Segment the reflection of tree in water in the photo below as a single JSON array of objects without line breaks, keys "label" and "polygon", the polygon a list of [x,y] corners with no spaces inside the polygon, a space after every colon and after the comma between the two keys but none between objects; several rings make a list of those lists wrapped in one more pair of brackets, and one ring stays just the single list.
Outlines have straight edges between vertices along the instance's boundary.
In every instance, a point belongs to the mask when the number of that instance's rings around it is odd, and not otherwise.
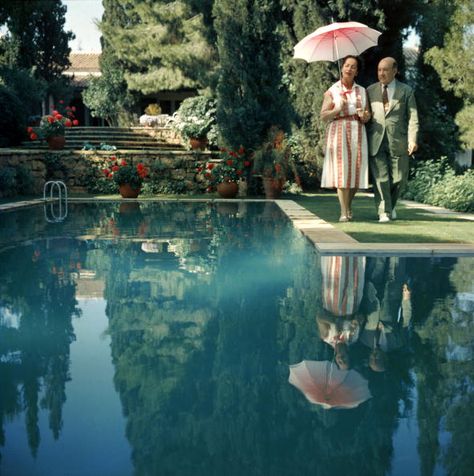
[{"label": "reflection of tree in water", "polygon": [[[210,223],[218,235],[219,246],[212,249],[212,259],[219,264],[212,275],[189,273],[182,269],[163,269],[158,261],[148,264],[132,258],[125,264],[119,260],[112,264],[106,290],[113,356],[116,369],[115,381],[128,418],[127,435],[133,447],[133,457],[137,474],[254,474],[270,467],[278,470],[268,449],[268,442],[275,444],[282,434],[278,421],[281,405],[278,395],[279,385],[286,385],[287,375],[281,375],[282,366],[278,364],[277,335],[280,303],[292,281],[293,267],[297,268],[302,257],[288,253],[288,240],[295,240],[296,233],[276,211],[278,217],[258,215],[254,221],[240,210],[238,217],[231,211],[214,219],[230,221],[241,228],[242,234],[222,229],[223,223]],[[272,239],[270,220],[281,220],[280,231],[282,240],[277,243]],[[124,256],[133,256],[131,250]]]},{"label": "reflection of tree in water", "polygon": [[[436,275],[428,281],[433,284],[419,300],[424,298],[432,304],[428,312],[420,319],[416,328],[418,361],[416,367],[418,395],[418,418],[420,429],[419,451],[422,459],[422,475],[432,475],[437,462],[442,462],[445,466],[448,474],[471,474],[474,461],[472,449],[474,398],[472,390],[474,381],[474,332],[472,321],[474,306],[470,297],[474,291],[474,274],[472,258],[459,258],[455,260],[444,260],[444,266],[436,266],[437,263],[425,263],[425,273]],[[451,438],[442,453],[444,457],[440,460],[439,434],[442,430],[451,432]]]},{"label": "reflection of tree in water", "polygon": [[[151,266],[142,261],[136,248],[130,247],[122,252],[127,260],[112,262],[106,291],[117,386],[128,418],[127,435],[133,447],[133,457],[137,474],[228,474],[323,475],[344,474],[349,466],[355,475],[384,474],[389,471],[393,452],[392,439],[400,417],[410,410],[410,355],[395,355],[388,371],[380,376],[365,370],[374,398],[355,409],[346,411],[325,411],[311,405],[288,384],[288,364],[307,358],[318,360],[331,359],[332,348],[318,338],[314,317],[321,302],[321,280],[314,253],[303,245],[300,252],[287,253],[286,242],[296,239],[291,230],[282,228],[278,245],[264,232],[268,223],[260,215],[256,221],[242,221],[244,241],[227,231],[226,239],[229,247],[216,247],[218,267],[208,282],[203,275],[190,275],[180,269],[161,268],[158,261]],[[360,366],[367,365],[367,354],[360,350]],[[231,275],[222,271],[232,269]]]},{"label": "reflection of tree in water", "polygon": [[[412,340],[408,341],[408,348],[391,352],[386,372],[377,374],[367,369],[368,349],[360,345],[354,348],[355,367],[368,378],[373,397],[356,409],[345,411],[324,411],[309,404],[304,397],[288,384],[288,364],[306,359],[331,360],[333,350],[319,339],[314,318],[321,303],[321,280],[314,253],[299,247],[299,241],[277,213],[268,208],[257,216],[233,205],[218,216],[205,210],[206,224],[194,221],[204,235],[213,234],[208,256],[204,246],[197,246],[194,255],[187,246],[177,244],[166,248],[166,252],[192,253],[193,260],[166,257],[158,252],[145,255],[139,243],[107,248],[106,295],[116,382],[127,418],[127,436],[133,448],[133,458],[137,474],[270,474],[274,475],[343,474],[350,468],[355,475],[388,474],[393,456],[393,436],[401,419],[411,413],[411,371],[413,364]],[[421,353],[415,366],[419,391],[418,414],[421,434],[419,446],[424,474],[429,474],[429,459],[437,459],[428,437],[437,433],[439,403],[445,400],[427,394],[441,389],[435,384],[439,372],[428,359],[439,361],[440,352],[415,335],[416,347]],[[413,318],[419,329],[425,327],[438,305],[432,298],[444,299],[452,261],[445,268],[432,261],[432,266],[406,261],[407,274],[412,278]],[[164,234],[172,243],[172,235],[144,209],[149,228]],[[279,240],[276,244],[271,236],[274,221],[278,227]],[[182,223],[192,228],[191,217],[181,216]],[[187,268],[181,264],[190,261],[204,265]],[[446,423],[461,417],[454,410]],[[289,241],[297,242],[297,248],[286,248]],[[241,227],[242,235],[233,231]]]},{"label": "reflection of tree in water", "polygon": [[62,424],[62,407],[65,401],[65,383],[69,378],[69,357],[70,345],[74,338],[71,317],[79,315],[75,299],[75,286],[71,278],[71,266],[79,260],[78,250],[48,251],[43,241],[32,246],[19,247],[4,253],[0,256],[0,377],[2,388],[0,395],[0,444],[4,444],[3,424],[6,418],[12,418],[25,409],[26,426],[28,442],[33,455],[36,455],[40,440],[38,421],[39,406],[49,411],[49,426],[55,439],[58,439]]}]

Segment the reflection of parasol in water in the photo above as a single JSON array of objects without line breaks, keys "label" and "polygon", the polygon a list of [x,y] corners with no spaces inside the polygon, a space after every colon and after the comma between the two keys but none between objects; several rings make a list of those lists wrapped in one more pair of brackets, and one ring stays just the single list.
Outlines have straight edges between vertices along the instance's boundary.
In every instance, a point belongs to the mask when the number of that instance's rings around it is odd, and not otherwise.
[{"label": "reflection of parasol in water", "polygon": [[356,407],[371,397],[367,381],[355,370],[340,370],[334,362],[324,361],[314,361],[304,360],[298,364],[290,365],[290,371],[289,382],[301,391],[311,403],[320,405],[326,409],[348,409]]}]

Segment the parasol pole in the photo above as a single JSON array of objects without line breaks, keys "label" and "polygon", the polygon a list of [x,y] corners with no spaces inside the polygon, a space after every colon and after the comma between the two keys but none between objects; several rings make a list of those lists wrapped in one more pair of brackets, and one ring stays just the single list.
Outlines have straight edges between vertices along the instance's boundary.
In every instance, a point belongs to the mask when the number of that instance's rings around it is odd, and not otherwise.
[{"label": "parasol pole", "polygon": [[337,45],[337,35],[335,31],[334,30],[333,35],[334,44],[336,55],[336,61],[338,66],[339,76],[339,80],[341,80],[341,69],[339,61],[339,53]]}]

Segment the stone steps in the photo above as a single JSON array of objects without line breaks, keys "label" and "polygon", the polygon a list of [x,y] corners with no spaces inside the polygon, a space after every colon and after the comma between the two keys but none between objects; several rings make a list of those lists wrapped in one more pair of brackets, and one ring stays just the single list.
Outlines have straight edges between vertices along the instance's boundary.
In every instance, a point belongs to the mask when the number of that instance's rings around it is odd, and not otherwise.
[{"label": "stone steps", "polygon": [[[172,129],[163,127],[159,128],[141,127],[120,128],[116,127],[74,127],[66,130],[66,149],[81,149],[86,145],[90,145],[98,148],[103,144],[114,146],[118,149],[139,150],[151,149],[172,150],[184,150],[179,137]],[[46,142],[30,141],[26,141],[22,144],[24,148],[48,149]]]},{"label": "stone steps", "polygon": [[[117,150],[157,150],[180,151],[185,150],[183,146],[156,142],[148,144],[120,141],[112,142],[104,142],[106,145],[114,145]],[[94,146],[98,150],[100,150],[100,146],[103,142],[95,141],[70,141],[68,140],[64,148],[70,150],[82,150],[85,144]],[[43,142],[39,142],[25,142],[22,144],[22,148],[29,149],[49,149],[47,143]]]}]

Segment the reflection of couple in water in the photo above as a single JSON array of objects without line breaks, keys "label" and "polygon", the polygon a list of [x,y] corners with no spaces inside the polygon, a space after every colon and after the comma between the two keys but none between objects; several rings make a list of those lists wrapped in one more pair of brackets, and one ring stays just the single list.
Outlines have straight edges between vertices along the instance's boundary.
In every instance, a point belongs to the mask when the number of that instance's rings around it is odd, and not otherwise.
[{"label": "reflection of couple in water", "polygon": [[397,258],[378,258],[368,259],[356,256],[321,256],[322,287],[322,311],[316,320],[321,338],[334,348],[334,360],[340,369],[347,369],[352,367],[350,347],[357,342],[366,345],[370,350],[368,365],[373,372],[384,372],[387,367],[387,353],[405,346],[407,342],[408,327],[411,319],[411,292],[405,270],[405,260]]},{"label": "reflection of couple in water", "polygon": [[397,258],[384,258],[368,259],[356,256],[321,256],[322,293],[322,307],[316,318],[321,339],[328,344],[328,349],[332,347],[335,359],[320,361],[304,360],[298,364],[290,365],[289,382],[301,391],[310,402],[321,406],[325,409],[348,409],[356,407],[373,396],[368,383],[381,380],[375,375],[387,369],[387,353],[404,346],[406,342],[406,336],[411,317],[410,291],[404,268],[405,261]]},{"label": "reflection of couple in water", "polygon": [[365,268],[365,257],[321,256],[322,287],[322,310],[316,319],[321,339],[334,348],[336,364],[342,369],[348,369],[351,365],[349,355],[348,346],[356,342],[360,334],[361,320],[358,310],[362,299]]}]

